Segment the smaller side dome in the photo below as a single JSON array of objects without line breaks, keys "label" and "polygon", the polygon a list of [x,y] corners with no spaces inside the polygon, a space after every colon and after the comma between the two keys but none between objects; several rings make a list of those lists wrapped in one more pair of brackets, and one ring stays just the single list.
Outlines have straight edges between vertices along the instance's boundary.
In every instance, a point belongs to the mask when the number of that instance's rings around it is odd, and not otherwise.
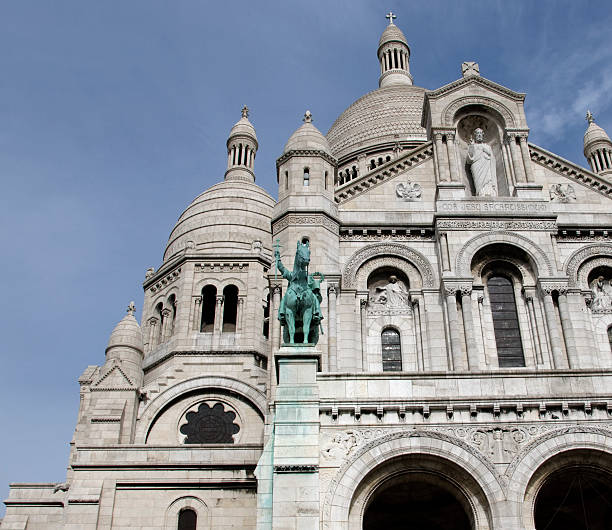
[{"label": "smaller side dome", "polygon": [[409,71],[410,54],[410,49],[403,33],[392,21],[396,16],[391,12],[385,16],[389,19],[389,24],[382,33],[379,43],[377,54],[380,63],[381,73],[379,80],[379,87],[381,88],[393,85],[413,85],[413,79]]},{"label": "smaller side dome", "polygon": [[584,135],[584,154],[593,172],[602,175],[612,175],[612,142],[604,129],[599,126],[595,123],[594,117],[590,110],[587,110],[586,118],[589,124]]},{"label": "smaller side dome", "polygon": [[283,155],[291,151],[310,150],[321,151],[332,157],[330,145],[325,137],[312,123],[312,115],[308,109],[303,118],[304,124],[300,127],[291,135],[284,148]]},{"label": "smaller side dome", "polygon": [[110,349],[117,347],[131,348],[141,353],[145,352],[144,351],[142,331],[137,321],[134,316],[135,308],[134,302],[130,302],[128,307],[126,316],[116,325],[111,334],[106,351],[107,355]]}]

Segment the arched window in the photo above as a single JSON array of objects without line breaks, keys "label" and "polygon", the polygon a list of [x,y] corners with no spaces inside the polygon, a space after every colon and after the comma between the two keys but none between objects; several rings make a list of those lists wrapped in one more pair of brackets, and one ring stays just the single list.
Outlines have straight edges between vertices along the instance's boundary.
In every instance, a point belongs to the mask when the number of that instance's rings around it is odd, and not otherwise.
[{"label": "arched window", "polygon": [[612,326],[610,326],[607,331],[608,337],[609,342],[611,350],[612,350]]},{"label": "arched window", "polygon": [[206,285],[202,291],[202,313],[200,329],[201,332],[213,332],[214,328],[217,288],[212,285]]},{"label": "arched window", "polygon": [[324,174],[324,185],[326,191],[328,188],[328,171],[325,171]]},{"label": "arched window", "polygon": [[304,168],[303,179],[303,185],[304,187],[308,187],[310,183],[310,181],[309,168]]},{"label": "arched window", "polygon": [[285,171],[285,189],[288,190],[289,186],[289,178],[288,171]]},{"label": "arched window", "polygon": [[270,317],[269,319],[270,309],[270,294],[268,289],[264,302],[263,309],[263,314],[264,318],[263,323],[263,328],[262,332],[263,336],[267,339],[269,338],[269,323]]},{"label": "arched window", "polygon": [[164,309],[162,301],[155,306],[155,313],[158,320],[158,326],[157,331],[156,344],[161,344],[163,340],[163,334],[164,324],[165,318],[163,309]]},{"label": "arched window", "polygon": [[233,285],[228,285],[223,290],[223,295],[224,299],[223,306],[223,321],[222,332],[236,332],[238,297],[238,288]]},{"label": "arched window", "polygon": [[511,281],[505,276],[494,275],[488,278],[487,284],[492,315],[499,365],[501,367],[524,367],[525,363],[519,326],[518,317],[513,285]]},{"label": "arched window", "polygon": [[179,512],[178,523],[178,530],[196,530],[197,526],[197,515],[195,511],[189,508],[185,508]]},{"label": "arched window", "polygon": [[382,353],[382,363],[383,371],[402,371],[401,350],[401,346],[400,335],[398,331],[392,328],[387,328],[381,333]]}]

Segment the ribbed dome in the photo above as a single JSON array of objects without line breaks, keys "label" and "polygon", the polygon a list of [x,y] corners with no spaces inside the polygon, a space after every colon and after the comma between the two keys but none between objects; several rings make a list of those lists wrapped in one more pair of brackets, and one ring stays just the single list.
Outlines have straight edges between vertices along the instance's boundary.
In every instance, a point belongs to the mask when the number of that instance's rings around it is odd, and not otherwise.
[{"label": "ribbed dome", "polygon": [[416,141],[427,141],[426,132],[421,125],[421,118],[425,89],[408,85],[396,85],[372,91],[356,101],[341,114],[326,134],[334,157],[338,159],[356,150],[369,147],[386,142],[411,140]]},{"label": "ribbed dome", "polygon": [[389,42],[400,42],[408,46],[408,43],[402,31],[394,24],[389,24],[385,29],[382,34],[379,43],[379,48],[385,44]]},{"label": "ribbed dome", "polygon": [[228,144],[233,137],[238,136],[249,136],[257,141],[256,133],[254,128],[247,116],[243,115],[239,121],[233,126],[230,132],[228,139]]},{"label": "ribbed dome", "polygon": [[211,187],[196,198],[181,215],[170,235],[163,261],[167,261],[190,246],[199,253],[220,255],[235,254],[243,254],[251,251],[254,241],[261,241],[264,248],[271,249],[271,222],[272,212],[275,201],[267,192],[252,182],[227,180]]},{"label": "ribbed dome", "polygon": [[587,146],[597,141],[605,141],[609,143],[612,143],[609,137],[603,128],[599,127],[593,120],[589,125],[584,135],[584,146],[586,150]]},{"label": "ribbed dome", "polygon": [[312,123],[310,114],[307,110],[305,117],[305,123],[300,127],[291,135],[284,148],[283,153],[284,154],[290,151],[299,150],[317,150],[322,151],[331,156],[331,149],[327,139]]},{"label": "ribbed dome", "polygon": [[135,349],[142,353],[144,350],[142,332],[138,323],[132,313],[131,306],[127,314],[115,327],[111,334],[106,351],[114,347],[130,347]]}]

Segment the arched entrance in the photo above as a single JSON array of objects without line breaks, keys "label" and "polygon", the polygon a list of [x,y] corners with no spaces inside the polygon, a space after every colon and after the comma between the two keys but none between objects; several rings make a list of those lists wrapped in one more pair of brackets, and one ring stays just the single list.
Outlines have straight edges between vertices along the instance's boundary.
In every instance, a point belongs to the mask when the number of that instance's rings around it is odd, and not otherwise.
[{"label": "arched entrance", "polygon": [[612,475],[600,469],[586,465],[573,465],[553,472],[545,480],[536,497],[534,518],[536,530],[612,530]]},{"label": "arched entrance", "polygon": [[395,476],[381,483],[372,493],[367,503],[363,519],[363,530],[388,530],[408,528],[412,530],[445,530],[451,528],[455,530],[469,530],[473,527],[466,511],[467,500],[462,492],[448,480],[438,474],[427,472],[412,471]]}]

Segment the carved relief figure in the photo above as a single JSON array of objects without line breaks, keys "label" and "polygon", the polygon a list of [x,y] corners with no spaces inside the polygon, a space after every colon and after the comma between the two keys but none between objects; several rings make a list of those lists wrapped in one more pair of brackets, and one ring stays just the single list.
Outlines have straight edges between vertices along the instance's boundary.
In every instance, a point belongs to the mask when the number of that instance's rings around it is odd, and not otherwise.
[{"label": "carved relief figure", "polygon": [[550,185],[550,200],[554,202],[559,202],[566,203],[576,201],[576,194],[574,189],[571,184],[566,184],[559,183]]},{"label": "carved relief figure", "polygon": [[592,311],[612,310],[612,281],[601,276],[600,276],[592,282],[591,287],[593,294],[593,300],[591,304]]},{"label": "carved relief figure", "polygon": [[398,183],[396,187],[396,195],[405,201],[414,201],[420,199],[422,194],[422,189],[420,184],[412,182],[407,182],[406,184],[402,183]]},{"label": "carved relief figure", "polygon": [[484,140],[484,131],[478,127],[474,132],[469,144],[466,162],[469,166],[474,184],[475,192],[477,196],[498,196],[497,188],[496,167],[495,158],[491,148]]},{"label": "carved relief figure", "polygon": [[402,284],[398,282],[397,277],[393,275],[389,277],[389,282],[383,287],[376,287],[376,294],[373,298],[373,303],[382,304],[389,308],[404,308],[409,307],[409,294]]}]

